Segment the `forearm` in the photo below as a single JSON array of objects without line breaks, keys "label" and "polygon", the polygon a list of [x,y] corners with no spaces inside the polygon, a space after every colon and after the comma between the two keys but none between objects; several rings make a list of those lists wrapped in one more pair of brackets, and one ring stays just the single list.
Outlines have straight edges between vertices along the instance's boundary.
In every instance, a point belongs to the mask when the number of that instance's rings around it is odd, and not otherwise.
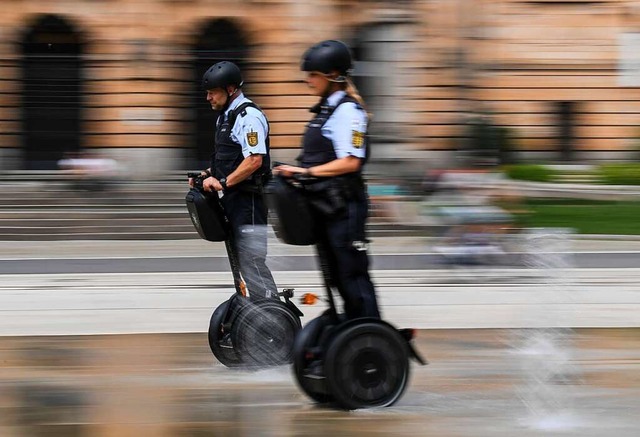
[{"label": "forearm", "polygon": [[240,183],[248,178],[257,170],[261,167],[262,163],[262,155],[255,154],[257,155],[250,155],[243,160],[240,164],[236,170],[235,170],[229,175],[227,177],[226,183],[227,187],[231,187]]},{"label": "forearm", "polygon": [[347,157],[336,159],[327,163],[309,168],[309,173],[315,177],[330,177],[357,172],[361,166],[361,159],[353,156],[347,156]]}]

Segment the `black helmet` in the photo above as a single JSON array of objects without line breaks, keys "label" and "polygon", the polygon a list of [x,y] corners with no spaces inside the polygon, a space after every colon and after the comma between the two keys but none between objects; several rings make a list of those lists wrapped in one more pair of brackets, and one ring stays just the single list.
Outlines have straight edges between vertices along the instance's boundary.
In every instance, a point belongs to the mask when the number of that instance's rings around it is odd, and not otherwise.
[{"label": "black helmet", "polygon": [[215,88],[225,88],[230,85],[234,85],[239,88],[243,85],[243,82],[241,72],[238,66],[231,62],[227,61],[222,61],[211,66],[203,75],[202,84],[203,89],[207,90]]},{"label": "black helmet", "polygon": [[345,44],[340,41],[332,40],[325,40],[309,48],[303,55],[301,65],[301,70],[309,72],[313,71],[317,71],[325,74],[329,74],[333,71],[338,71],[340,75],[347,76],[352,68],[352,58],[350,50]]}]

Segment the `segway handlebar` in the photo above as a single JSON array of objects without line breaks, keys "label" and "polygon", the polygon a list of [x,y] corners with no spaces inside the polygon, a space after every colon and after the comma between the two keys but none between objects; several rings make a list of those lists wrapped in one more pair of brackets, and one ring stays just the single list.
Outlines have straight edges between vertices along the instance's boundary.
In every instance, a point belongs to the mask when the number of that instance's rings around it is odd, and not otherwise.
[{"label": "segway handlebar", "polygon": [[203,182],[206,177],[206,176],[201,174],[201,172],[188,172],[187,175],[189,179],[193,179],[194,187],[200,189],[204,188],[203,187]]},{"label": "segway handlebar", "polygon": [[311,183],[319,180],[322,179],[315,176],[312,176],[306,173],[297,173],[292,176],[292,179],[301,183],[302,184],[307,183]]}]

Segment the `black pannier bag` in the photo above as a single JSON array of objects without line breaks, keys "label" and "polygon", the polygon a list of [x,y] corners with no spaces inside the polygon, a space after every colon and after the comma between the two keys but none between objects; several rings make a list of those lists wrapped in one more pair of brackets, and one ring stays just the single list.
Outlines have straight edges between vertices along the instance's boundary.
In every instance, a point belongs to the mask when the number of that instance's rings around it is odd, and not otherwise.
[{"label": "black pannier bag", "polygon": [[225,241],[228,236],[228,226],[226,217],[215,192],[212,196],[207,195],[197,188],[191,188],[185,198],[189,215],[194,226],[201,238],[210,241]]},{"label": "black pannier bag", "polygon": [[315,244],[316,240],[314,232],[314,223],[313,216],[303,190],[290,184],[280,176],[274,176],[265,188],[266,200],[270,212],[270,216],[274,231],[277,237],[286,244],[297,245],[310,245]]}]

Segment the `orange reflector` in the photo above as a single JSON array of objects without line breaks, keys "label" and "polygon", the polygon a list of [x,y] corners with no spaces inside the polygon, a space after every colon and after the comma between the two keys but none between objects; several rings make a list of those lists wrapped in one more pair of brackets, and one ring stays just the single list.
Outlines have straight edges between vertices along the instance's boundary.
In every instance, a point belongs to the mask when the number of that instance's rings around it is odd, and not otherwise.
[{"label": "orange reflector", "polygon": [[409,341],[413,340],[416,336],[417,334],[417,330],[412,328],[402,328],[404,329],[399,329],[399,333],[408,341]]},{"label": "orange reflector", "polygon": [[300,300],[301,304],[306,305],[314,305],[318,300],[318,296],[312,293],[306,293],[304,294],[303,294]]},{"label": "orange reflector", "polygon": [[247,296],[247,290],[246,285],[244,281],[241,281],[239,285],[241,293],[242,296],[245,297]]}]

